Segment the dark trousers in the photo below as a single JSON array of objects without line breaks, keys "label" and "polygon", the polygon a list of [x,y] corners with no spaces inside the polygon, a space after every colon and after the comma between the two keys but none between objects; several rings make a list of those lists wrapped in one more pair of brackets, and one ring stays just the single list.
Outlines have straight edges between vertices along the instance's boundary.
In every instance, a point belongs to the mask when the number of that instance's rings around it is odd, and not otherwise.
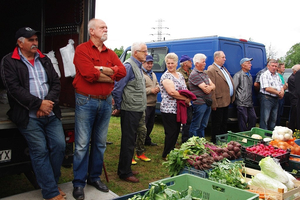
[{"label": "dark trousers", "polygon": [[297,122],[299,117],[297,115],[297,106],[295,105],[291,105],[289,117],[288,129],[289,127],[294,133],[295,129],[298,129],[299,131],[300,127],[300,126],[297,125]]},{"label": "dark trousers", "polygon": [[118,174],[120,178],[126,178],[132,176],[131,164],[134,152],[135,145],[137,132],[137,129],[139,125],[139,121],[141,120],[143,113],[144,112],[138,112],[121,110],[121,130],[122,134],[121,139],[121,145],[119,159],[118,170]]},{"label": "dark trousers", "polygon": [[165,132],[164,150],[163,151],[162,157],[165,158],[170,152],[170,151],[174,149],[177,141],[180,129],[181,123],[179,122],[177,122],[177,116],[176,114],[166,113],[161,113],[163,124]]},{"label": "dark trousers", "polygon": [[255,112],[254,107],[251,107],[237,106],[237,113],[239,128],[241,132],[246,131],[252,130],[251,129],[251,128],[256,126],[256,119],[257,117]]},{"label": "dark trousers", "polygon": [[186,142],[189,138],[189,132],[192,119],[193,113],[192,106],[188,106],[190,107],[187,107],[187,123],[183,125],[182,130],[182,143]]},{"label": "dark trousers", "polygon": [[146,126],[147,130],[147,136],[146,134],[145,144],[148,145],[146,144],[150,145],[152,141],[151,140],[150,135],[153,129],[153,128],[155,121],[155,108],[157,107],[153,106],[147,106],[145,113],[146,114],[145,119]]},{"label": "dark trousers", "polygon": [[280,124],[281,116],[283,115],[284,105],[284,98],[280,99],[278,101],[278,109],[276,123],[277,126],[280,126],[281,122]]},{"label": "dark trousers", "polygon": [[227,133],[227,129],[228,111],[228,106],[226,107],[218,108],[214,111],[215,110],[212,110],[211,115],[211,142],[216,143],[216,135],[223,134]]}]

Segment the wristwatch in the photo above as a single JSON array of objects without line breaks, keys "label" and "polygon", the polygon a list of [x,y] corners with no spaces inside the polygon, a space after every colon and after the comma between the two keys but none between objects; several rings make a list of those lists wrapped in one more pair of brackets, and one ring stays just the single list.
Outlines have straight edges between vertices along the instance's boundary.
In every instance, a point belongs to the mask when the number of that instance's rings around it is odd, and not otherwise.
[{"label": "wristwatch", "polygon": [[102,74],[103,70],[103,67],[101,65],[100,67],[100,71]]}]

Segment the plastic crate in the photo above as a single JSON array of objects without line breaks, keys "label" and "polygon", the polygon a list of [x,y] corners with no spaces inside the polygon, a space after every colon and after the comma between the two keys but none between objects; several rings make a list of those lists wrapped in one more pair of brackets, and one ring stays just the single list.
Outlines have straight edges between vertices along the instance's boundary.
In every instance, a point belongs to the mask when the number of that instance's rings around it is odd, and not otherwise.
[{"label": "plastic crate", "polygon": [[220,145],[224,143],[228,143],[228,134],[219,134],[221,135],[216,135],[216,144],[219,145]]},{"label": "plastic crate", "polygon": [[126,200],[133,197],[134,195],[138,195],[139,194],[143,196],[149,189],[144,189],[146,190],[137,191],[139,192],[132,193],[122,196],[112,199],[114,200]]},{"label": "plastic crate", "polygon": [[190,185],[195,192],[191,195],[197,197],[193,195],[194,193],[199,195],[198,198],[202,198],[204,200],[220,200],[218,199],[227,200],[259,200],[259,195],[254,193],[249,192],[245,190],[240,189],[219,183],[193,175],[189,174],[182,174],[180,175],[164,179],[150,183],[149,186],[150,188],[153,183],[161,182],[167,185],[170,189],[181,192],[182,191],[187,190]]},{"label": "plastic crate", "polygon": [[[260,155],[256,153],[252,152],[246,150],[246,147],[242,147],[241,152],[241,154],[244,159],[245,160],[249,160],[255,163],[259,163],[260,160],[266,157],[261,155]],[[272,157],[278,159],[280,164],[289,162],[290,152],[291,151],[286,151],[286,153],[275,157]],[[250,148],[254,146],[257,146],[255,145],[248,147]],[[274,148],[276,148],[275,146]]]},{"label": "plastic crate", "polygon": [[190,174],[192,174],[202,178],[208,178],[208,175],[205,171],[196,169],[192,167],[187,167],[187,166],[185,167],[181,170],[179,174],[187,174],[185,173]]},{"label": "plastic crate", "polygon": [[262,141],[262,139],[255,139],[250,137],[254,134],[257,134],[261,136],[263,138],[271,138],[272,136],[272,131],[267,130],[255,127],[253,127],[250,131],[240,132],[234,133],[230,131],[228,131],[228,134],[227,141],[235,141],[239,142],[242,146],[246,146],[246,147],[255,145]]}]

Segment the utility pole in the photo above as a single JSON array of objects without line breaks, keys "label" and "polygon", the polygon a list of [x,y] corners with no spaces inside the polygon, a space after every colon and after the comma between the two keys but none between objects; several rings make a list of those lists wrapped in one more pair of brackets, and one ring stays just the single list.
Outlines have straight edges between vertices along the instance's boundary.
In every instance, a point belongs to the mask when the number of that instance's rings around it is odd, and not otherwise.
[{"label": "utility pole", "polygon": [[[149,35],[157,35],[157,41],[160,41],[165,40],[165,36],[162,40],[162,36],[165,35],[171,35],[167,33],[163,33],[162,30],[165,29],[170,29],[167,27],[163,27],[162,24],[162,22],[165,20],[159,19],[155,21],[158,22],[158,26],[156,27],[152,27],[152,29],[156,29],[157,31],[157,33],[151,34]],[[153,41],[155,41],[154,39]]]}]

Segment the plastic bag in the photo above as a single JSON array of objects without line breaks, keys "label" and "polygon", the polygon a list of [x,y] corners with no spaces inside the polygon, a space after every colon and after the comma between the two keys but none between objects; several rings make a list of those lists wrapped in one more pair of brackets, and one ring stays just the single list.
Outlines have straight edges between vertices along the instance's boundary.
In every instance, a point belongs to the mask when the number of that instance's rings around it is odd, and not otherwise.
[{"label": "plastic bag", "polygon": [[74,45],[74,41],[71,39],[69,39],[68,44],[64,47],[59,49],[61,54],[64,67],[64,71],[65,77],[75,77],[76,73],[75,67],[73,63],[73,60],[75,52]]},{"label": "plastic bag", "polygon": [[56,59],[54,51],[53,50],[48,53],[45,53],[45,55],[47,55],[50,59],[53,65],[53,66],[59,77],[60,78],[61,78],[61,74],[59,68],[57,59]]}]

